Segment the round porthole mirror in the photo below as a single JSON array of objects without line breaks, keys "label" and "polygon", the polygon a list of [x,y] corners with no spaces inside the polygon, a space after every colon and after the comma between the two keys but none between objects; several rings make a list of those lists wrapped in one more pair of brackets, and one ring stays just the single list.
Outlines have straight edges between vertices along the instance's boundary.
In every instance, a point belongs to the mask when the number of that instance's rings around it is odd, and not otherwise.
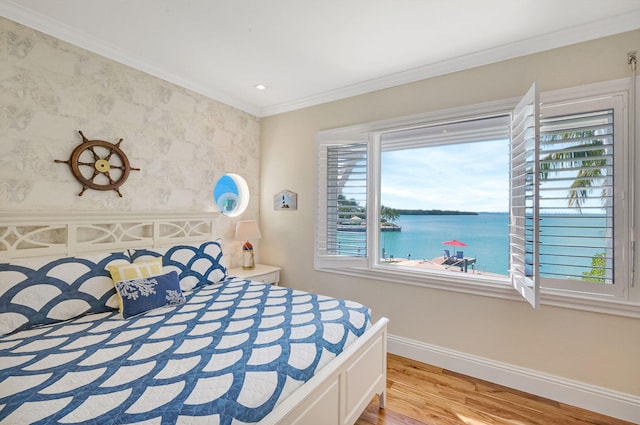
[{"label": "round porthole mirror", "polygon": [[245,211],[248,205],[249,199],[249,192],[246,180],[237,174],[227,173],[217,181],[213,191],[214,200],[219,211],[225,215],[233,217],[239,215]]}]

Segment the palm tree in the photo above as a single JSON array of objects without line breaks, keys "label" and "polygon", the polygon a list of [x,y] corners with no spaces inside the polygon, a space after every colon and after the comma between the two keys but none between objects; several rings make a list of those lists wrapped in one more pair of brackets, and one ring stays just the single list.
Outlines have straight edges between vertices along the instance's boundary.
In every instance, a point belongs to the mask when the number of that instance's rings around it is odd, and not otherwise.
[{"label": "palm tree", "polygon": [[[540,163],[540,176],[541,180],[547,180],[552,171],[578,167],[578,171],[567,196],[568,206],[576,208],[580,211],[582,206],[587,201],[589,192],[599,179],[604,178],[603,169],[607,165],[606,152],[603,141],[599,139],[590,139],[594,136],[593,131],[585,131],[554,135],[547,140],[554,141],[561,141],[565,140],[569,142],[573,139],[588,139],[582,146],[584,150],[575,150],[575,145],[563,151],[550,154],[543,158]],[[601,197],[604,203],[606,199],[606,190],[602,189]]]},{"label": "palm tree", "polygon": [[[551,172],[572,169],[577,169],[576,175],[569,189],[567,196],[568,208],[575,208],[580,212],[594,186],[601,186],[600,181],[607,176],[607,152],[602,139],[596,139],[593,131],[588,131],[566,133],[550,136],[546,141],[561,143],[565,142],[570,145],[563,150],[545,156],[540,163],[540,178],[544,180],[548,179]],[[604,283],[606,278],[607,255],[605,251],[596,253],[592,258],[590,271],[582,273],[582,280],[593,282]],[[604,186],[601,193],[602,206],[606,205],[607,199],[607,192]]]},{"label": "palm tree", "polygon": [[388,222],[392,224],[398,219],[400,215],[398,211],[396,209],[388,207],[381,205],[380,214],[382,224],[383,223],[388,223]]}]

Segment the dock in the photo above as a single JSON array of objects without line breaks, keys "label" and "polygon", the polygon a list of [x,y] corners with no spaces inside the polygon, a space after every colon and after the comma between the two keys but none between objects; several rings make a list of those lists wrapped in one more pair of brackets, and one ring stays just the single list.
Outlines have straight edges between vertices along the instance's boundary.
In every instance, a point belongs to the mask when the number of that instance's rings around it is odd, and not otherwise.
[{"label": "dock", "polygon": [[[461,258],[455,257],[447,257],[449,258],[442,257],[438,257],[437,260],[441,260],[440,264],[447,267],[445,268],[456,267],[460,267],[461,271],[468,272],[468,268],[471,267],[471,269],[475,271],[476,257],[465,257]],[[436,259],[432,260],[435,261]]]}]

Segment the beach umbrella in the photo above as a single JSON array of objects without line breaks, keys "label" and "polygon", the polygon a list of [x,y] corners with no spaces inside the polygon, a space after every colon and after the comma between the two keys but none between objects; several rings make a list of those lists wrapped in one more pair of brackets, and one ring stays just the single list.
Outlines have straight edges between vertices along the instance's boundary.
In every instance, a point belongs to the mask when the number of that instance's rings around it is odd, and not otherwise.
[{"label": "beach umbrella", "polygon": [[455,240],[451,240],[443,242],[441,243],[444,244],[454,246],[467,246],[467,244],[460,241],[453,239]]},{"label": "beach umbrella", "polygon": [[466,246],[467,246],[467,244],[460,241],[453,239],[455,240],[451,240],[443,242],[441,243],[443,244],[457,247]]}]

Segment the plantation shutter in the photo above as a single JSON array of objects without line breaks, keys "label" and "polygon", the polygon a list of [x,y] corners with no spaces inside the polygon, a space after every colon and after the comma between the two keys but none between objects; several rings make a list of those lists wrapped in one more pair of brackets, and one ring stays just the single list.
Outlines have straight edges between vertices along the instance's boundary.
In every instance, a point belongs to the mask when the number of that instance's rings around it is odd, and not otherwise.
[{"label": "plantation shutter", "polygon": [[511,129],[511,172],[510,239],[510,275],[513,288],[535,308],[539,306],[538,251],[538,226],[539,222],[538,199],[539,159],[538,155],[539,133],[539,97],[535,83],[513,110]]},{"label": "plantation shutter", "polygon": [[540,277],[544,278],[569,280],[565,286],[570,289],[578,281],[588,281],[601,284],[613,284],[614,232],[613,228],[614,212],[614,109],[605,109],[543,118],[541,122],[540,153],[541,180],[540,189],[541,202],[540,241]]},{"label": "plantation shutter", "polygon": [[418,126],[413,128],[384,132],[381,136],[381,148],[382,152],[396,150],[453,144],[490,141],[505,138],[509,128],[510,118],[507,114],[502,115],[492,115],[455,121],[442,124]]},{"label": "plantation shutter", "polygon": [[315,264],[316,268],[322,268],[342,266],[365,266],[367,261],[367,203],[368,153],[369,145],[365,140],[351,143],[319,143],[319,167],[318,210],[316,228],[316,251]]}]

